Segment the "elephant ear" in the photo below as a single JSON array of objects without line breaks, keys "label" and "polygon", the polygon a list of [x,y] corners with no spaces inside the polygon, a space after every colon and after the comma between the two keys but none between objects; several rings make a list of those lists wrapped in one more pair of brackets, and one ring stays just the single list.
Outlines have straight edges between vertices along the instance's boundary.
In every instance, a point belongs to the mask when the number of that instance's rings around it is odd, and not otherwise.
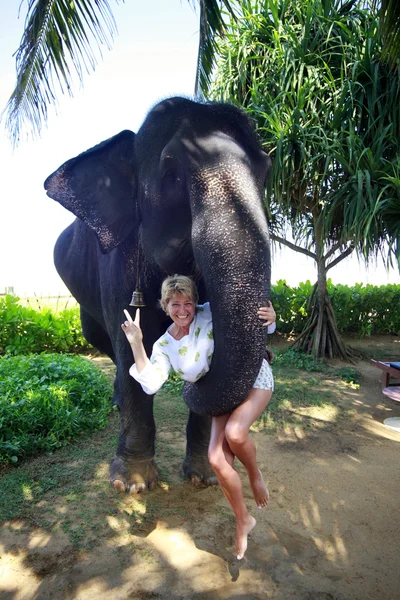
[{"label": "elephant ear", "polygon": [[134,227],[136,218],[136,202],[134,198],[134,145],[135,133],[125,130],[66,162],[45,180],[44,186],[48,196],[55,200],[82,220],[96,233],[102,253],[107,253],[116,247],[127,237]]}]

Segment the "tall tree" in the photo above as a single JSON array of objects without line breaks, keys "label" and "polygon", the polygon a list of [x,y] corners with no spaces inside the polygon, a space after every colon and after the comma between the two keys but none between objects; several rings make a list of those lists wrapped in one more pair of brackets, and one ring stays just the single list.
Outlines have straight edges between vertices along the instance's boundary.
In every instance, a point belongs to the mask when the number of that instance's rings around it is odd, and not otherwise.
[{"label": "tall tree", "polygon": [[[34,136],[38,136],[47,118],[49,105],[57,106],[57,96],[62,93],[73,95],[74,78],[78,78],[79,83],[83,82],[84,74],[94,70],[103,48],[111,48],[117,29],[109,0],[75,0],[71,2],[64,0],[27,0],[28,6],[24,31],[16,56],[17,82],[6,108],[7,117],[6,126],[15,145],[19,143],[22,131],[29,129]],[[193,7],[200,5],[199,26],[199,46],[196,88],[208,86],[215,50],[215,35],[223,33],[224,25],[221,7],[225,7],[227,13],[233,15],[229,0],[188,0]]]},{"label": "tall tree", "polygon": [[[240,104],[254,118],[263,143],[273,156],[272,191],[270,210],[272,239],[315,260],[319,277],[311,300],[308,322],[296,344],[317,356],[340,356],[345,359],[349,355],[338,333],[332,306],[327,293],[327,272],[355,250],[367,261],[382,252],[388,263],[400,255],[400,81],[397,73],[380,61],[382,42],[377,15],[365,7],[365,2],[328,0],[243,0],[239,17],[230,23],[228,33],[219,43],[218,67],[212,90],[213,97]],[[289,226],[294,241],[286,239]]]}]

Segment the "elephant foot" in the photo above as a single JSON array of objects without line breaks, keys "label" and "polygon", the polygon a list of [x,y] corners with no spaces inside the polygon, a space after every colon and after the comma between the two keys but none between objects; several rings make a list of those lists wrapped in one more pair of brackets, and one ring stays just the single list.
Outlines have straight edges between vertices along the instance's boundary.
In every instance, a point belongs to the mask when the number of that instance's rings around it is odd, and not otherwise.
[{"label": "elephant foot", "polygon": [[217,485],[218,481],[206,457],[200,457],[196,458],[190,457],[186,457],[182,466],[183,475],[186,477],[196,486],[200,484],[211,485]]},{"label": "elephant foot", "polygon": [[158,473],[156,465],[152,459],[138,460],[131,459],[129,460],[119,457],[115,457],[111,463],[110,472],[110,481],[115,490],[118,492],[139,493],[148,489],[154,488],[158,481]]}]

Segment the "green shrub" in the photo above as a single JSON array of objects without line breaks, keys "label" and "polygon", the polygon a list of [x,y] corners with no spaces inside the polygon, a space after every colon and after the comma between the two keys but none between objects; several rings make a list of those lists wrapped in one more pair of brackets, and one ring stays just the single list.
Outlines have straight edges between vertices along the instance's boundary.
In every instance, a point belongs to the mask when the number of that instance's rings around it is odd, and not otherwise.
[{"label": "green shrub", "polygon": [[[400,285],[392,284],[381,286],[358,284],[348,286],[339,284],[335,285],[328,279],[327,288],[335,314],[338,328],[340,332],[356,332],[361,338],[367,335],[388,334],[400,334]],[[313,286],[309,280],[304,283],[300,283],[297,288],[291,287],[283,280],[279,280],[276,284],[271,286],[271,296],[277,316],[277,330],[282,333],[299,334],[307,322],[308,303]]]},{"label": "green shrub", "polygon": [[350,287],[339,284],[334,286],[329,279],[328,284],[328,291],[331,297],[338,325],[339,331],[357,332],[361,337],[376,334],[398,334],[400,330],[400,285],[392,285],[378,286],[358,284]]},{"label": "green shrub", "polygon": [[361,375],[359,371],[352,367],[344,367],[335,369],[331,372],[335,375],[341,377],[341,379],[347,383],[352,385],[354,387],[359,388],[360,385]]},{"label": "green shrub", "polygon": [[277,365],[288,368],[295,369],[302,369],[311,372],[320,372],[327,371],[327,367],[323,361],[324,360],[319,359],[305,353],[298,349],[290,348],[282,352],[276,354],[273,363],[273,367]]},{"label": "green shrub", "polygon": [[307,313],[308,303],[314,286],[308,279],[306,282],[300,283],[298,287],[292,287],[287,284],[285,280],[279,280],[275,285],[271,285],[271,297],[277,316],[277,330],[282,333],[298,333],[302,331],[307,319]]},{"label": "green shrub", "polygon": [[20,458],[46,451],[51,451],[64,445],[83,432],[104,427],[107,423],[107,416],[111,409],[112,386],[101,371],[87,359],[77,356],[42,354],[26,356],[0,358],[0,463],[17,462]]},{"label": "green shrub", "polygon": [[181,377],[178,376],[175,371],[171,368],[168,378],[163,387],[167,391],[176,394],[181,394],[183,389],[184,382]]},{"label": "green shrub", "polygon": [[21,306],[18,297],[7,295],[0,298],[0,354],[17,355],[45,352],[82,352],[91,348],[83,336],[81,328],[79,306],[56,313],[47,307],[37,311],[30,307]]}]

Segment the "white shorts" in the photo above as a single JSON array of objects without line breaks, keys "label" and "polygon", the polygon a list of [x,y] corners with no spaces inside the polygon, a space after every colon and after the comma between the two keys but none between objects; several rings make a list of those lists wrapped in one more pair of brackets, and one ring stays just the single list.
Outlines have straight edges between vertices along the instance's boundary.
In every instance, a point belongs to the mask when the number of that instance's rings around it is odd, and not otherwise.
[{"label": "white shorts", "polygon": [[261,367],[259,373],[253,386],[253,388],[264,389],[274,391],[274,380],[272,371],[270,366],[267,361],[263,359]]}]

